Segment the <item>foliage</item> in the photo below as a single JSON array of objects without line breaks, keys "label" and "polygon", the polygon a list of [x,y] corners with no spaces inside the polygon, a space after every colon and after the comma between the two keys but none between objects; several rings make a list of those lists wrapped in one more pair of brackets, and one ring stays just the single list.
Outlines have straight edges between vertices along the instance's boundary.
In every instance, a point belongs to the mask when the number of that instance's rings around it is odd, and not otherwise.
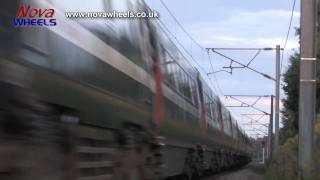
[{"label": "foliage", "polygon": [[[273,160],[269,165],[265,175],[265,180],[294,180],[298,179],[298,169],[297,165],[298,149],[298,136],[294,136],[296,137],[289,138],[284,145],[280,146],[278,153],[274,156]],[[308,165],[305,170],[311,171],[311,177],[305,180],[313,180],[320,179],[320,148],[319,150],[320,144],[320,122],[317,122],[315,129],[315,135],[316,141],[315,145],[316,149],[314,158],[313,162]],[[318,115],[318,121],[320,121],[320,117]]]},{"label": "foliage", "polygon": [[[289,138],[295,136],[298,132],[299,100],[299,73],[300,67],[299,69],[300,64],[299,62],[300,54],[296,52],[290,58],[290,64],[287,71],[284,75],[284,81],[285,85],[283,89],[287,97],[283,101],[284,107],[282,111],[283,116],[282,120],[284,125],[280,133],[280,141],[282,145]],[[316,109],[319,114],[320,110],[320,81],[317,81],[317,87],[316,91],[317,95],[316,104],[317,104]],[[320,37],[319,28],[318,28],[316,37],[317,39],[317,58],[320,59]],[[317,79],[320,80],[320,65],[318,62],[317,67]],[[300,28],[296,28],[296,35],[300,37]],[[320,14],[320,3],[318,3],[318,17]],[[320,18],[316,18],[318,19],[318,25],[320,22]]]},{"label": "foliage", "polygon": [[315,132],[316,136],[315,135],[316,141],[315,146],[316,150],[314,158],[314,160],[311,165],[311,171],[312,177],[309,179],[320,179],[320,122],[320,118],[318,114],[318,122],[315,128]]},{"label": "foliage", "polygon": [[293,180],[297,179],[298,176],[297,171],[298,173],[297,166],[297,162],[298,142],[298,138],[296,135],[295,137],[289,138],[284,145],[280,146],[278,153],[273,157],[273,161],[271,162],[270,163],[265,175],[265,179],[268,180]]},{"label": "foliage", "polygon": [[[298,169],[297,165],[298,149],[298,139],[299,103],[299,67],[300,65],[299,60],[300,54],[296,52],[290,58],[290,65],[284,75],[284,81],[285,85],[283,89],[287,97],[283,101],[284,107],[282,111],[283,117],[283,127],[280,132],[280,141],[282,145],[279,150],[270,163],[267,170],[265,177],[266,180],[293,180],[298,179]],[[308,178],[311,180],[320,179],[320,118],[318,114],[317,123],[315,129],[315,140],[316,138],[315,149],[316,149],[314,158],[312,163],[311,163],[303,170],[311,172],[311,177]],[[316,102],[317,104],[317,112],[320,113],[320,85],[319,81],[320,77],[320,66],[318,62],[317,67],[317,90],[316,88],[317,96]],[[318,28],[317,39],[317,58],[320,59],[320,34]],[[300,30],[299,27],[296,31],[298,37],[300,34]],[[318,12],[318,17],[320,16],[320,3],[317,4],[319,5]],[[320,18],[318,18],[318,24],[320,23]]]},{"label": "foliage", "polygon": [[297,134],[298,130],[298,123],[299,95],[299,64],[300,66],[299,59],[299,55],[300,54],[296,53],[290,57],[290,65],[285,74],[284,75],[284,80],[285,86],[283,86],[283,89],[287,97],[287,98],[282,100],[283,102],[284,107],[282,111],[283,117],[282,116],[283,127],[281,130],[280,137],[280,141],[282,145],[288,138],[293,137]]}]

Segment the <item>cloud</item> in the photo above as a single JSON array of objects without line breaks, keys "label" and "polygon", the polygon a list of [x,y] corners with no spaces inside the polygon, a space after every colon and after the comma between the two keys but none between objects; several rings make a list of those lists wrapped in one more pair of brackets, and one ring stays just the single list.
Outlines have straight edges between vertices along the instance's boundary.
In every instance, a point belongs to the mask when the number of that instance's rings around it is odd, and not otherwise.
[{"label": "cloud", "polygon": [[[211,46],[217,44],[223,44],[223,48],[232,45],[237,46],[240,42],[241,46],[247,47],[245,46],[252,47],[274,47],[276,44],[283,45],[285,44],[285,38],[283,37],[277,37],[265,38],[261,37],[253,38],[245,38],[233,36],[211,36],[211,37],[203,41],[202,42],[203,45],[207,46]],[[300,46],[297,40],[288,40],[287,43],[286,48],[289,49],[296,49]]]},{"label": "cloud", "polygon": [[[254,40],[257,45],[263,47],[272,47],[276,44],[280,44],[281,45],[285,44],[285,39],[283,38],[278,37],[274,38],[259,38]],[[288,40],[287,43],[286,48],[291,49],[295,49],[299,48],[300,45],[299,44],[296,40]]]},{"label": "cloud", "polygon": [[[227,105],[235,106],[237,105],[241,105],[241,102],[237,101],[236,99],[230,98],[226,98],[223,96],[219,98]],[[270,98],[261,98],[256,104],[256,106],[261,106],[265,107],[270,108]],[[242,97],[238,98],[238,97],[236,98],[248,104],[252,104],[258,99],[255,97]],[[282,103],[280,100],[280,107],[282,107]]]},{"label": "cloud", "polygon": [[[206,0],[205,2],[195,3],[179,0],[172,1],[166,0],[169,6],[179,21],[195,40],[205,47],[275,47],[276,44],[283,46],[289,24],[291,13],[291,8],[287,2],[280,1],[260,2],[252,0],[253,2],[228,0],[224,1],[216,1]],[[235,69],[231,75],[224,72],[215,74],[216,77],[223,92],[217,94],[272,94],[274,91],[274,83],[246,69]],[[206,72],[221,70],[223,66],[228,66],[230,62],[226,59],[212,53],[211,60],[213,67],[212,69],[208,60],[208,55],[198,48],[190,39],[177,25],[172,18],[161,5],[155,1],[150,0],[150,2],[161,14],[161,19],[170,30],[191,53],[198,63],[204,68]],[[254,68],[272,76],[274,75],[274,52],[264,52],[250,65]],[[287,45],[287,50],[299,47],[298,40],[295,36],[294,28],[299,26],[300,13],[297,11],[293,15],[293,21],[292,28]],[[247,122],[249,119],[240,115],[244,113],[258,113],[251,108],[228,108],[237,120],[239,124]],[[257,52],[248,52],[224,51],[225,54],[243,63],[248,62],[252,56]],[[270,99],[266,99],[260,101],[256,106],[267,112],[270,112]],[[209,76],[213,78],[213,83],[208,82],[209,85],[216,87],[218,92],[218,84],[212,76]],[[239,105],[239,103],[230,99],[225,105]],[[286,51],[284,55],[284,66],[291,51]],[[242,98],[247,103],[254,102],[255,98]],[[261,122],[268,122],[269,118],[265,116]],[[185,8],[172,8],[175,7],[180,7],[182,2]],[[224,101],[224,97],[219,98]],[[297,4],[297,10],[299,5]]]},{"label": "cloud", "polygon": [[228,42],[235,43],[244,41],[244,39],[242,38],[230,36],[212,36],[208,39],[203,41],[203,44],[206,45],[212,44],[212,43],[217,41]]},{"label": "cloud", "polygon": [[[272,17],[270,18],[277,17],[278,19],[282,18],[289,19],[291,15],[291,11],[284,10],[278,9],[266,9],[268,10],[254,11],[248,12],[244,12],[240,14],[240,17],[247,17],[249,19],[260,19],[261,17],[265,18]],[[293,18],[298,18],[300,17],[300,13],[299,11],[295,11],[294,13],[293,11]]]},{"label": "cloud", "polygon": [[[194,21],[182,20],[183,24],[192,37],[205,47],[275,47],[276,44],[283,46],[287,31],[291,14],[291,11],[275,9],[259,10],[245,11],[239,10],[230,12],[226,15],[216,18],[200,17]],[[274,84],[262,77],[248,70],[234,70],[232,75],[225,73],[219,73],[215,74],[223,91],[224,92],[219,94],[272,94],[274,91]],[[274,75],[274,52],[268,53],[261,53],[258,60],[254,61],[251,66],[267,74]],[[240,115],[246,113],[257,113],[259,112],[251,108],[228,108],[237,120],[238,124],[249,123],[249,118]],[[299,48],[298,40],[294,34],[294,27],[299,26],[299,22],[300,12],[294,12],[292,28],[287,45],[287,49]],[[191,48],[194,56],[207,72],[213,71],[210,67],[209,61],[207,61],[207,54],[202,55],[202,51],[196,52],[194,44]],[[225,54],[242,62],[248,62],[250,57],[253,57],[255,52],[242,52],[226,51]],[[224,66],[229,66],[229,61],[213,54],[211,57],[213,64],[215,70],[220,70]],[[167,25],[174,32],[176,32],[178,39],[189,49],[191,41],[184,33],[176,30],[174,26]],[[260,109],[266,112],[270,112],[270,99],[266,98],[261,100],[255,105]],[[226,101],[224,97],[219,98],[227,105],[239,105],[239,102],[230,99]],[[249,104],[254,102],[257,99],[248,97],[240,99]],[[261,122],[266,123],[270,120],[268,116],[261,118]],[[213,81],[214,86],[218,86],[216,80]],[[284,67],[286,63],[284,60]]]},{"label": "cloud", "polygon": [[[205,46],[249,46],[254,47],[275,46],[275,44],[284,45],[286,32],[288,27],[291,14],[291,11],[272,9],[257,11],[241,12],[215,22],[207,21],[200,21],[195,23],[187,24],[187,29],[191,29],[191,34]],[[288,49],[298,48],[298,40],[294,36],[294,27],[298,27],[300,14],[299,12],[293,12],[293,23],[291,31],[291,35],[287,44]]]}]

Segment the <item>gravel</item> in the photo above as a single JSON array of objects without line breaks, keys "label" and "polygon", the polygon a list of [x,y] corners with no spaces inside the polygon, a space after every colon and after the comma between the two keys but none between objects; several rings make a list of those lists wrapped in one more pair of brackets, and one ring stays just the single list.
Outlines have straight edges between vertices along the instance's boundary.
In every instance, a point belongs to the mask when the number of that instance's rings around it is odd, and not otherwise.
[{"label": "gravel", "polygon": [[201,180],[263,180],[264,169],[264,165],[260,163],[252,163],[239,170],[227,172],[210,177]]}]

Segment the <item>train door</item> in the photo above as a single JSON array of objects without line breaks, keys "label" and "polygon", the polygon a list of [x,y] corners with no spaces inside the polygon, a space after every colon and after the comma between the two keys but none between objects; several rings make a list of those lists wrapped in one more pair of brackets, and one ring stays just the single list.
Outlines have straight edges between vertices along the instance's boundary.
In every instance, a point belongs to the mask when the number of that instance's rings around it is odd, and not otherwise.
[{"label": "train door", "polygon": [[232,138],[234,137],[233,134],[233,128],[232,117],[230,112],[228,112],[228,120],[230,127],[230,131],[231,133],[230,134]]},{"label": "train door", "polygon": [[198,88],[199,96],[200,106],[199,110],[200,108],[200,124],[202,129],[205,129],[206,127],[206,115],[205,108],[204,95],[203,86],[199,76],[199,73],[197,79]]},{"label": "train door", "polygon": [[224,130],[224,125],[222,111],[221,103],[219,100],[217,104],[218,104],[218,109],[219,117],[218,119],[220,123],[221,131],[220,130],[221,136],[221,144],[224,144],[224,133],[225,135]]},{"label": "train door", "polygon": [[[162,78],[160,64],[159,51],[159,47],[157,39],[157,34],[154,25],[147,19],[142,19],[141,22],[140,32],[141,34],[141,50],[142,56],[147,66],[147,71],[153,76],[154,84],[153,89],[154,87],[154,94],[151,98],[153,119],[152,124],[156,126],[159,126],[163,118],[163,97],[162,82]],[[147,7],[143,8],[146,12],[148,11]]]}]

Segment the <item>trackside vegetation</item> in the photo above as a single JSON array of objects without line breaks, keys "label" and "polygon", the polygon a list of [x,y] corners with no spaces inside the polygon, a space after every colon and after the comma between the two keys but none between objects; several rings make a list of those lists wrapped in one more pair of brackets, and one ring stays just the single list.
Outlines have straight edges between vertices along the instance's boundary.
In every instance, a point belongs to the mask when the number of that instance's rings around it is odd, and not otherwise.
[{"label": "trackside vegetation", "polygon": [[[282,120],[283,126],[280,132],[280,141],[281,145],[278,152],[274,156],[272,161],[268,163],[265,175],[265,180],[294,180],[298,179],[298,151],[299,107],[299,67],[300,65],[299,60],[300,56],[299,52],[295,52],[290,58],[289,66],[283,76],[284,85],[283,89],[286,95],[286,98],[282,100],[283,104],[282,115]],[[317,120],[315,128],[315,155],[313,161],[304,169],[311,172],[311,176],[304,180],[316,180],[320,179],[320,110],[319,106],[320,102],[320,86],[319,82],[320,78],[320,67],[318,62],[317,73],[317,106],[316,106],[318,115],[317,116]],[[317,58],[320,59],[320,34],[318,28],[317,41],[318,45],[317,46]],[[320,13],[320,4],[319,3],[318,11],[318,18]],[[297,35],[299,36],[300,32],[297,28]]]}]

